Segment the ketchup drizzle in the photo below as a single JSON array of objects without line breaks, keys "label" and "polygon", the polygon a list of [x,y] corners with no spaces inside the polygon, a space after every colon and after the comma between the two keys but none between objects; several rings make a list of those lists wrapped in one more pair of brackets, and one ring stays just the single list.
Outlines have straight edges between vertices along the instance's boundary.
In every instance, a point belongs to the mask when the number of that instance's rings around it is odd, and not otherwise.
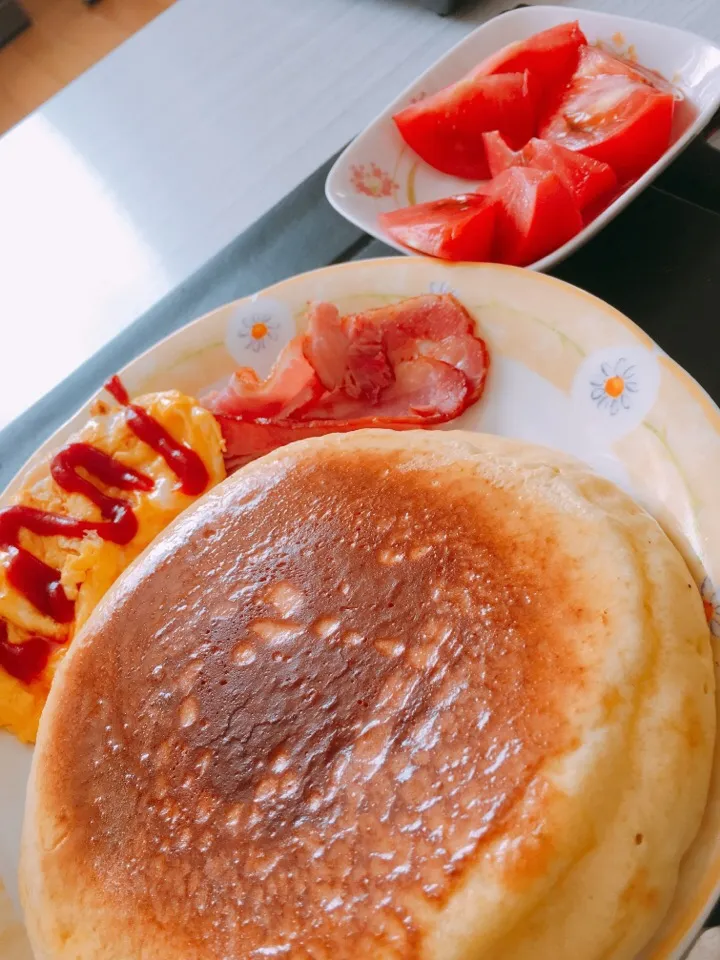
[{"label": "ketchup drizzle", "polygon": [[26,684],[30,683],[36,679],[42,674],[55,647],[63,644],[52,640],[37,636],[32,636],[20,643],[13,643],[8,640],[7,624],[0,620],[0,667],[13,677]]},{"label": "ketchup drizzle", "polygon": [[87,522],[25,506],[13,506],[0,511],[0,547],[7,549],[11,557],[6,568],[8,580],[38,611],[60,623],[68,623],[74,618],[74,604],[66,595],[61,583],[60,572],[21,547],[19,543],[19,533],[22,528],[39,535],[62,535],[79,538],[92,526]]},{"label": "ketchup drizzle", "polygon": [[[121,545],[128,544],[137,533],[138,521],[127,500],[104,493],[87,478],[86,474],[109,486],[123,490],[151,490],[154,485],[153,480],[93,446],[83,443],[72,443],[61,450],[52,460],[50,470],[54,480],[65,492],[82,494],[98,507],[103,521],[88,521],[31,507],[18,505],[0,509],[0,547],[11,555],[6,567],[8,582],[41,613],[64,625],[74,619],[74,603],[65,594],[58,571],[20,546],[19,537],[22,529],[41,536],[61,536],[80,539],[92,531],[105,540]],[[135,435],[163,457],[180,482],[181,491],[192,496],[202,493],[209,483],[209,475],[202,460],[192,449],[176,442],[159,423],[141,407],[130,403],[127,392],[118,377],[114,376],[105,387],[119,403],[127,408],[126,422]],[[56,641],[33,635],[17,645],[8,641],[7,623],[0,619],[0,666],[22,682],[31,683],[44,670]]]},{"label": "ketchup drizzle", "polygon": [[152,479],[138,472],[98,449],[84,443],[75,443],[67,446],[56,455],[51,464],[51,474],[56,483],[67,492],[83,494],[100,509],[106,523],[95,523],[91,526],[103,539],[123,545],[129,543],[137,532],[137,520],[129,504],[123,499],[112,497],[104,493],[77,471],[81,468],[107,485],[126,490],[151,490],[154,485]]},{"label": "ketchup drizzle", "polygon": [[114,399],[122,406],[129,406],[130,400],[127,390],[117,374],[114,374],[104,385],[104,389],[113,396]]},{"label": "ketchup drizzle", "polygon": [[116,374],[105,384],[105,388],[119,403],[127,408],[127,425],[137,437],[162,456],[166,463],[179,479],[181,491],[188,495],[197,496],[205,490],[209,481],[209,475],[204,463],[197,453],[185,445],[178,442],[141,406],[130,403],[127,391]]}]

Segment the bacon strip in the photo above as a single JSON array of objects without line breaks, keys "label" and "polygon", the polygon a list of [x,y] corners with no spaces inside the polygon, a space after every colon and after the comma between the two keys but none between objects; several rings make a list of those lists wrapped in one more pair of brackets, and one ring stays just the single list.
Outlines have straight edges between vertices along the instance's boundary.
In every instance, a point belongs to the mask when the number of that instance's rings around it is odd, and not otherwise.
[{"label": "bacon strip", "polygon": [[211,393],[202,400],[203,404],[215,414],[224,414],[256,419],[285,418],[298,413],[321,397],[325,390],[313,367],[304,356],[302,338],[298,336],[282,350],[267,380],[260,380],[253,368],[239,368],[232,376],[224,391]]},{"label": "bacon strip", "polygon": [[294,440],[336,432],[345,432],[371,426],[404,429],[427,427],[454,419],[482,395],[489,365],[487,346],[475,333],[473,318],[454,296],[430,294],[372,310],[341,317],[337,308],[328,302],[311,305],[307,331],[285,346],[268,378],[262,382],[251,368],[238,369],[225,389],[211,394],[201,401],[218,418],[225,439],[227,468],[231,469]]},{"label": "bacon strip", "polygon": [[441,423],[458,416],[467,405],[468,381],[461,371],[443,362],[420,355],[414,359],[398,362],[394,368],[394,379],[371,405],[364,396],[353,397],[341,388],[326,394],[319,403],[311,407],[300,415],[299,420],[353,421],[361,425],[366,420],[422,421],[418,426]]},{"label": "bacon strip", "polygon": [[405,422],[380,418],[367,418],[361,421],[332,421],[323,420],[300,423],[292,421],[276,421],[254,422],[220,414],[216,415],[226,444],[225,464],[228,473],[280,447],[298,440],[335,433],[351,432],[362,428],[383,428],[397,430],[418,429],[419,424],[415,421]]}]

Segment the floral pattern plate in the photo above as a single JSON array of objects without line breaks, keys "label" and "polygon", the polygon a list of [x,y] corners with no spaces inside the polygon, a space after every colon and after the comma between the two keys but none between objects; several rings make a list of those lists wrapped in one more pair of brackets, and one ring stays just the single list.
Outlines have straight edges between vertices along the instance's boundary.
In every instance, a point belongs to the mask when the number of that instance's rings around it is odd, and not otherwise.
[{"label": "floral pattern plate", "polygon": [[671,145],[661,158],[584,229],[564,245],[530,266],[543,271],[565,258],[591,238],[630,203],[710,121],[720,102],[720,50],[708,41],[680,29],[616,15],[556,6],[531,5],[504,13],[478,28],[426,71],[385,110],[341,154],[327,177],[326,196],[337,211],[362,229],[406,254],[412,252],[393,240],[379,224],[378,213],[474,190],[476,183],[442,174],[424,162],[404,143],[392,120],[393,113],[461,78],[486,57],[507,44],[572,19],[578,20],[589,41],[655,70],[674,84],[678,92]]},{"label": "floral pattern plate", "polygon": [[[343,312],[357,311],[427,292],[452,291],[472,311],[491,350],[492,364],[486,392],[481,402],[447,427],[498,433],[566,450],[631,492],[658,519],[685,556],[702,591],[710,630],[720,655],[720,500],[716,492],[720,469],[720,411],[697,384],[628,319],[603,302],[563,282],[532,272],[498,265],[444,264],[434,260],[389,258],[339,265],[292,278],[249,298],[219,308],[169,337],[120,372],[131,394],[176,387],[194,395],[225,378],[238,365],[250,365],[266,375],[281,348],[304,326],[308,301],[322,299],[336,303]],[[675,901],[663,929],[642,960],[677,960],[687,950],[720,887],[720,765],[717,761],[710,799],[702,831],[684,863]],[[0,810],[0,876],[15,897],[19,836],[30,751],[8,735],[0,734]],[[86,419],[89,403],[37,452],[0,498],[5,503],[27,473]],[[5,960],[27,960],[20,945],[16,952],[0,951]]]}]

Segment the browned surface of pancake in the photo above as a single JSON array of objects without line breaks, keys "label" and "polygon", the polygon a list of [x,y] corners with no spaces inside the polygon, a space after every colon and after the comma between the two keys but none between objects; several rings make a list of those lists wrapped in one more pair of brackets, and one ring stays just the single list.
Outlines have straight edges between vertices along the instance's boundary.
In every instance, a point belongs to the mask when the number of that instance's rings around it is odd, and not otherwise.
[{"label": "browned surface of pancake", "polygon": [[[72,821],[62,857],[86,864],[117,910],[166,933],[182,956],[356,958],[375,955],[416,956],[424,928],[499,830],[511,835],[518,806],[535,788],[533,778],[546,758],[568,748],[571,733],[560,719],[584,682],[570,640],[588,614],[574,597],[573,576],[538,510],[522,528],[517,523],[517,498],[497,488],[485,499],[477,477],[462,472],[442,484],[395,453],[389,458],[366,450],[347,459],[331,454],[294,465],[290,457],[233,485],[233,498],[211,496],[177,537],[145,560],[106,616],[95,621],[76,655],[49,751],[48,769],[64,770],[57,758],[72,757],[72,772],[45,786],[60,820]],[[519,857],[517,870],[542,868]]]}]

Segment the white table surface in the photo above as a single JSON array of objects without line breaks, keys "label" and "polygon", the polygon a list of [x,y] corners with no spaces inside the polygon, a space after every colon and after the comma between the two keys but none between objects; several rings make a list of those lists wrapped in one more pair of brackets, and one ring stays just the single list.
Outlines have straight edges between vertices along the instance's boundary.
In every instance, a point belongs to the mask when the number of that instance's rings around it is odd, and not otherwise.
[{"label": "white table surface", "polygon": [[[457,19],[444,19],[403,0],[181,0],[0,139],[0,427],[18,415],[199,267],[341,147],[419,72],[481,21],[513,5],[513,0],[487,0]],[[582,6],[644,17],[681,26],[720,41],[720,0],[584,0]],[[581,4],[565,1],[568,11]]]}]

